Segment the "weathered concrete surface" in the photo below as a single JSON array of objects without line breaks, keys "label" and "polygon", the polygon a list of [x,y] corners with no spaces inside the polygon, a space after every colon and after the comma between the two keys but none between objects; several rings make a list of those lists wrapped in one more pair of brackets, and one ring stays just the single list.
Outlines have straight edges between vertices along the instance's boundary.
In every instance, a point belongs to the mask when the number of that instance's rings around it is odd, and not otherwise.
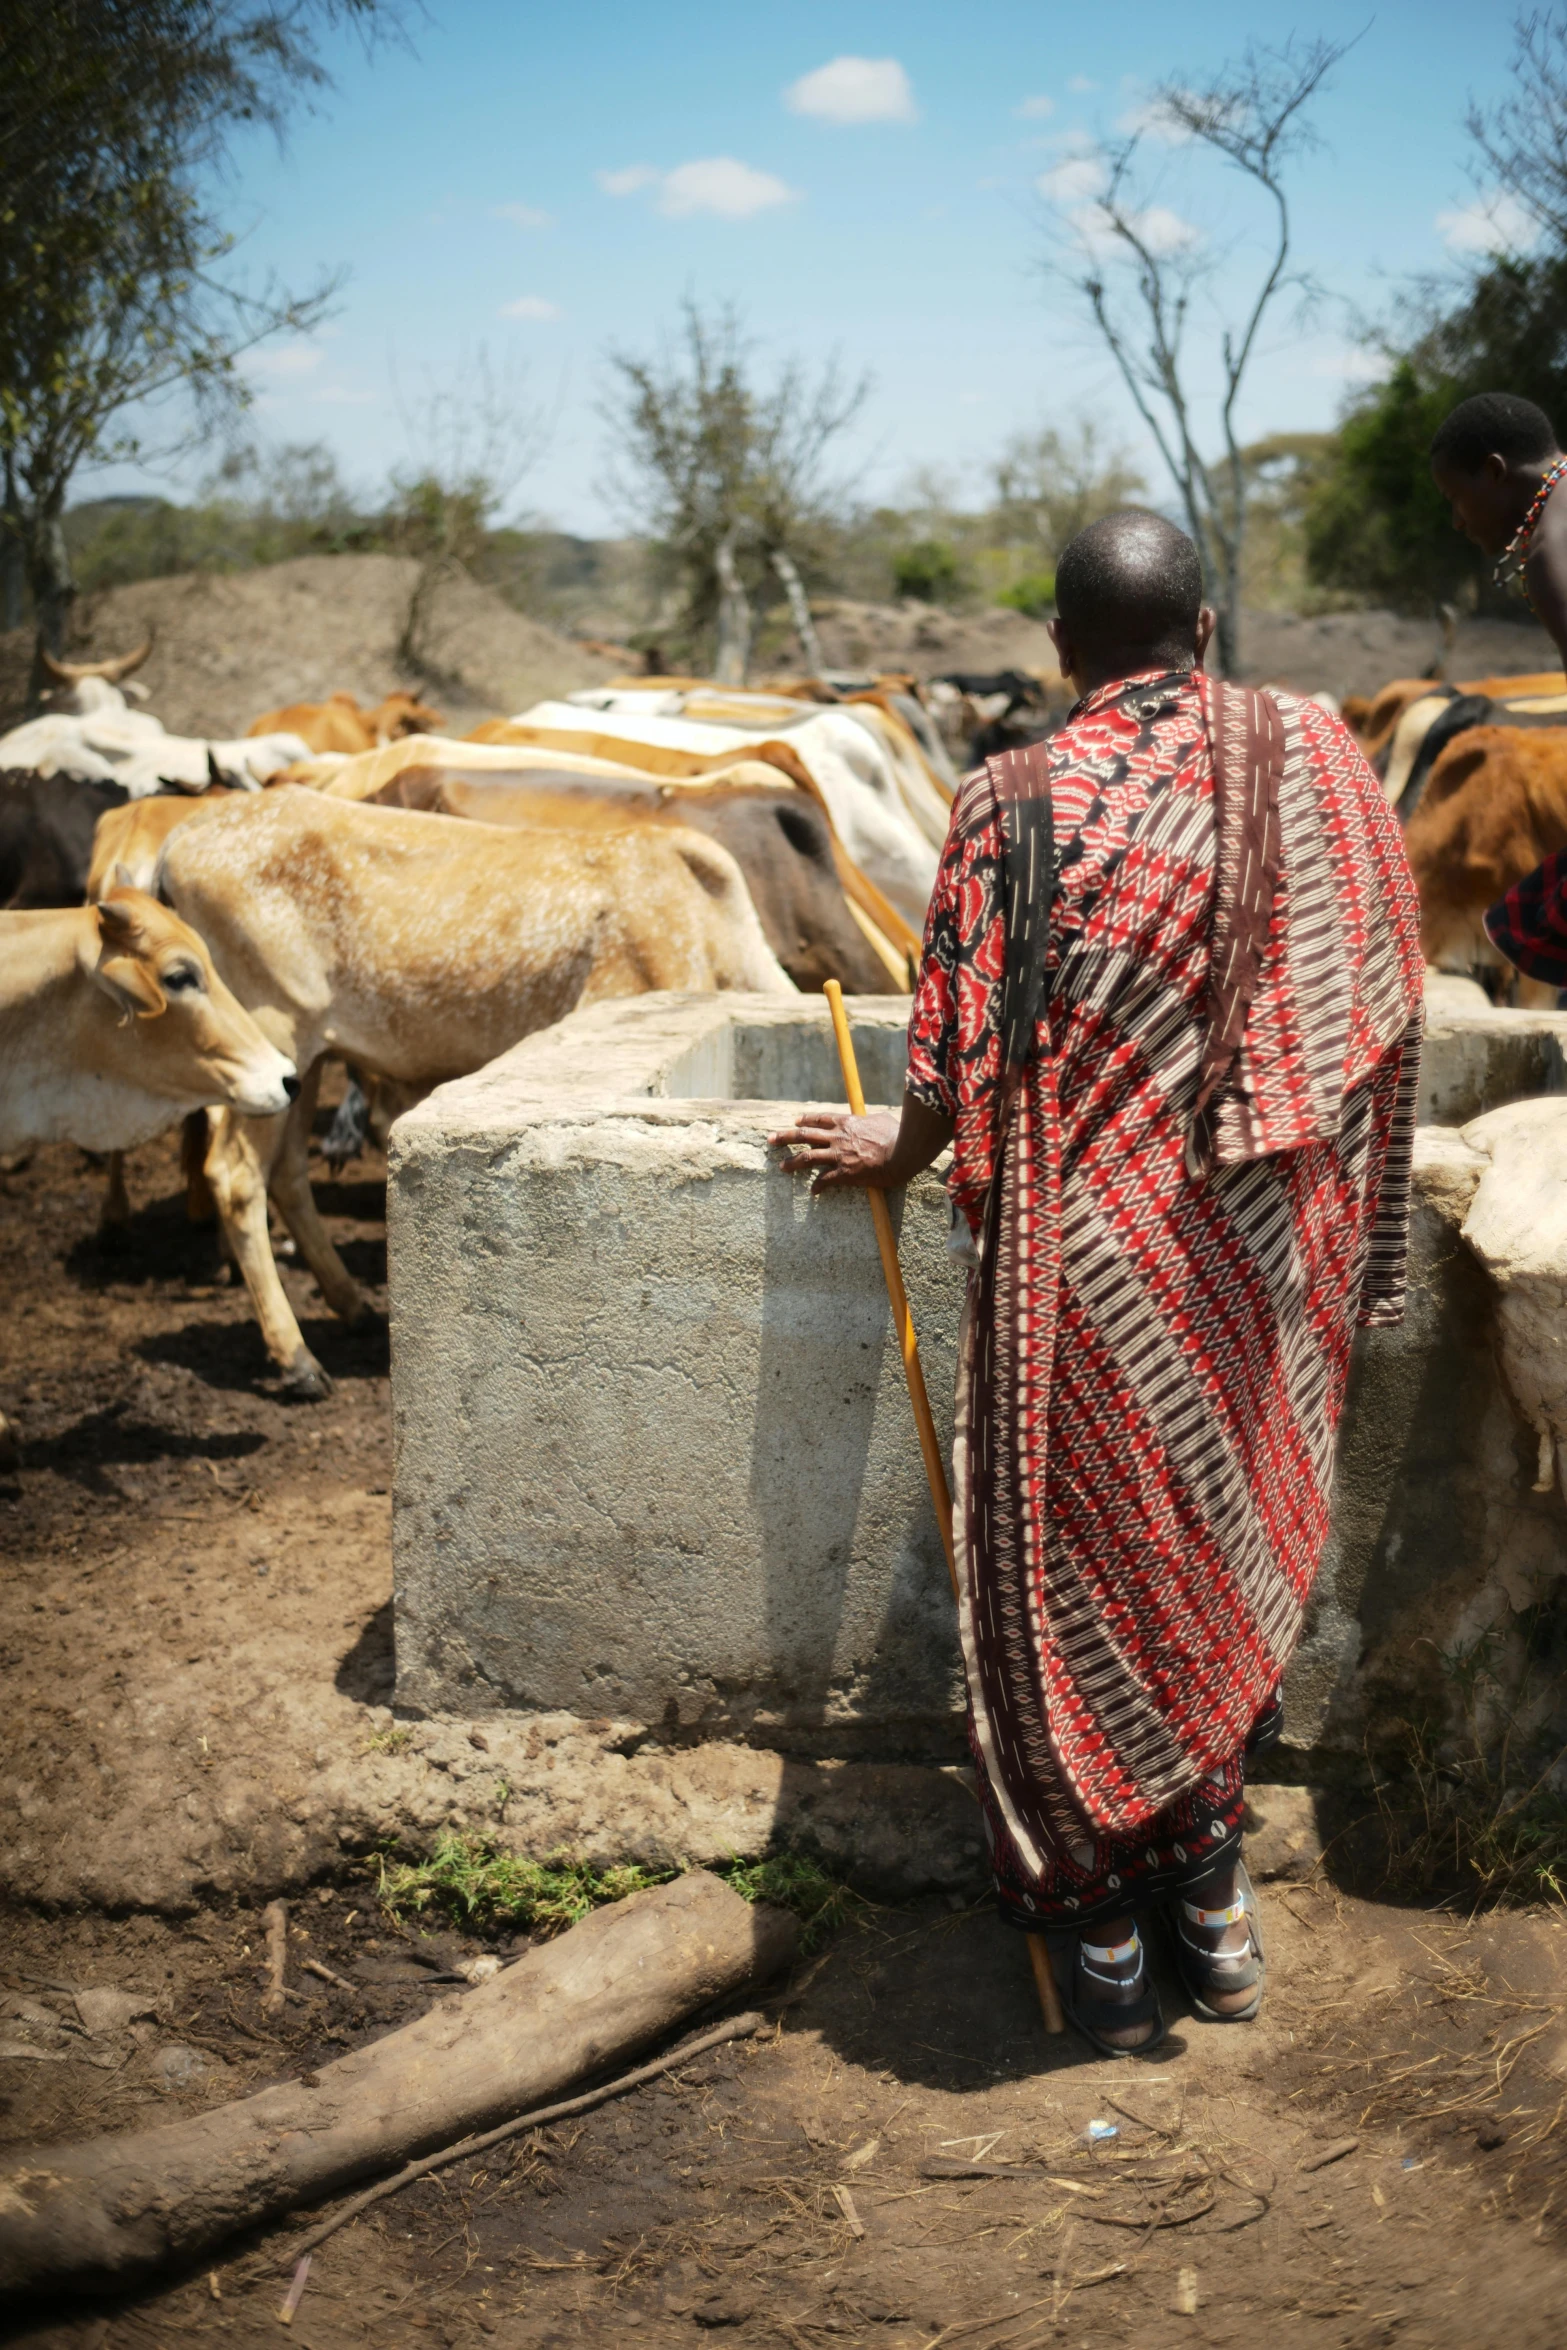
[{"label": "weathered concrete surface", "polygon": [[[927,1498],[864,1200],[813,1199],[770,1160],[765,1138],[805,1100],[841,1098],[824,1006],[730,998],[641,998],[583,1014],[434,1096],[395,1130],[389,1190],[397,1472],[394,1518],[399,1706],[414,1713],[522,1710],[631,1718],[667,1744],[738,1739],[803,1755],[947,1760],[957,1756],[961,1693],[946,1574]],[[1494,1287],[1456,1230],[1474,1186],[1474,1155],[1449,1124],[1422,1130],[1408,1320],[1400,1331],[1363,1334],[1343,1433],[1333,1540],[1287,1695],[1294,1749],[1356,1756],[1390,1713],[1450,1706],[1442,1656],[1509,1627],[1567,1561],[1567,1527],[1559,1495],[1532,1493],[1536,1443],[1498,1367]],[[1422,1094],[1432,1119],[1471,1118],[1517,1089],[1561,1088],[1567,1018],[1444,1010],[1433,1018]],[[932,1396],[946,1435],[962,1274],[948,1251],[944,1192],[926,1176],[894,1208]],[[905,1001],[857,1004],[856,1035],[872,1100],[900,1091]]]},{"label": "weathered concrete surface", "polygon": [[[1567,1013],[1483,1009],[1448,1009],[1449,996],[1433,989],[1428,992],[1427,1026],[1418,1109],[1421,1124],[1460,1126],[1497,1106],[1532,1096],[1567,1092]],[[1448,987],[1472,985],[1448,980]]]},{"label": "weathered concrete surface", "polygon": [[[1385,1735],[1395,1717],[1458,1730],[1463,1692],[1451,1665],[1485,1643],[1497,1688],[1518,1690],[1525,1671],[1523,1619],[1538,1606],[1559,1607],[1567,1561],[1567,1516],[1559,1491],[1536,1492],[1537,1441],[1503,1369],[1498,1290],[1461,1231],[1488,1159],[1475,1145],[1489,1117],[1464,1130],[1424,1127],[1417,1138],[1408,1307],[1401,1327],[1360,1333],[1337,1462],[1333,1535],[1308,1615],[1306,1635],[1287,1684],[1287,1742],[1354,1753]],[[1544,1728],[1567,1704],[1560,1690],[1527,1702],[1535,1727]]]},{"label": "weathered concrete surface", "polygon": [[[826,1006],[729,997],[605,1005],[438,1094],[398,1125],[389,1190],[397,1479],[394,1515],[399,1703],[420,1709],[551,1708],[645,1720],[670,1737],[742,1735],[802,1751],[955,1752],[960,1678],[946,1568],[922,1474],[867,1204],[857,1196],[817,1199],[779,1171],[766,1139],[804,1098],[836,1096]],[[947,1250],[947,1198],[932,1175],[894,1204],[932,1398],[948,1440],[962,1272]],[[856,1005],[855,1030],[872,1099],[900,1092],[906,1004]]]}]

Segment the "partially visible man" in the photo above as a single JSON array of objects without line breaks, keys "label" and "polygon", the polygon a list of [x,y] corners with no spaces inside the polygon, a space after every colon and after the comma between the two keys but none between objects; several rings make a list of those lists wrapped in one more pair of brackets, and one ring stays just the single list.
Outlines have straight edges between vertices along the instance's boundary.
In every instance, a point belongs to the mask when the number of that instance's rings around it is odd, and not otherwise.
[{"label": "partially visible man", "polygon": [[[1454,524],[1494,560],[1497,585],[1516,585],[1554,641],[1567,670],[1567,495],[1555,494],[1567,471],[1552,421],[1535,403],[1509,393],[1484,393],[1465,400],[1451,411],[1431,441],[1432,478],[1452,509]],[[1486,931],[1502,954],[1530,977],[1567,987],[1567,856],[1558,849],[1530,874],[1521,876],[1484,918]]]},{"label": "partially visible man", "polygon": [[952,1192],[977,1245],[964,1328],[957,1453],[960,1613],[975,1754],[1002,1915],[1025,1930],[1073,1934],[1066,2000],[1077,2026],[1107,2055],[1152,2046],[1164,2029],[1135,1911],[1150,1899],[1166,1904],[1182,1976],[1202,2015],[1245,2021],[1262,1998],[1262,1950],[1241,1852],[1245,1753],[1277,1731],[1278,1691],[1326,1539],[1333,1451],[1355,1323],[1400,1319],[1423,985],[1417,907],[1396,821],[1343,723],[1316,705],[1212,683],[1199,668],[1212,626],[1193,543],[1161,518],[1131,509],[1079,533],[1058,565],[1055,645],[1081,699],[1054,739],[989,761],[960,790],[926,929],[902,1116],[809,1115],[777,1139],[820,1186],[901,1184],[953,1142]]},{"label": "partially visible man", "polygon": [[1430,462],[1435,485],[1451,507],[1455,525],[1494,560],[1498,585],[1519,582],[1529,603],[1567,661],[1567,500],[1552,495],[1567,470],[1552,421],[1536,404],[1515,395],[1488,392],[1466,399],[1450,412],[1431,441]]}]

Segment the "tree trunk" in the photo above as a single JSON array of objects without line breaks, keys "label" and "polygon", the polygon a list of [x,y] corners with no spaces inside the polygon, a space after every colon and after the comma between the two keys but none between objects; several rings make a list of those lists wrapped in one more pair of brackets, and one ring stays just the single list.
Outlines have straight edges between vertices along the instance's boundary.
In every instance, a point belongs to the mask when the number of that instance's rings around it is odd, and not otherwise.
[{"label": "tree trunk", "polygon": [[0,2290],[37,2295],[120,2287],[196,2257],[226,2238],[551,2100],[577,2080],[605,2071],[668,2034],[699,2010],[787,1964],[795,1945],[795,1922],[784,1912],[752,1907],[710,1874],[695,1872],[595,1913],[472,1992],[443,1997],[425,2017],[308,2075],[189,2118],[78,2145],[11,2152],[0,2164]]},{"label": "tree trunk", "polygon": [[1217,609],[1213,646],[1216,657],[1214,664],[1217,674],[1227,679],[1233,679],[1237,673],[1239,654],[1239,616],[1227,591],[1221,591]]},{"label": "tree trunk", "polygon": [[791,556],[781,547],[772,553],[772,565],[784,587],[792,619],[808,674],[817,679],[823,675],[825,663],[800,574]]},{"label": "tree trunk", "polygon": [[736,560],[735,540],[733,532],[720,541],[714,560],[719,589],[714,677],[721,684],[743,685],[746,679],[752,628],[750,606]]},{"label": "tree trunk", "polygon": [[16,491],[13,468],[7,458],[4,469],[4,499],[0,519],[0,630],[9,632],[23,625],[25,602],[24,518]]},{"label": "tree trunk", "polygon": [[62,658],[67,649],[70,616],[77,590],[63,528],[63,488],[24,519],[26,577],[34,606],[35,648],[28,692],[28,711],[36,713],[49,682],[41,657],[45,651]]}]

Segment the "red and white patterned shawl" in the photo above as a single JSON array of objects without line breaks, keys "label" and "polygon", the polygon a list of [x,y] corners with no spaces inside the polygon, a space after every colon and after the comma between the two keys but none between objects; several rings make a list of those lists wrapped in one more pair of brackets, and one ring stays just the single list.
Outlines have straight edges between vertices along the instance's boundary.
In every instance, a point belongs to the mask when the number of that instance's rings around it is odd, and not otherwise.
[{"label": "red and white patterned shawl", "polygon": [[[987,764],[961,787],[932,904],[910,1030],[910,1090],[955,1119],[953,1194],[983,1244],[971,1293],[959,1418],[960,1606],[975,1742],[1025,1867],[1044,1874],[1050,1853],[1090,1832],[1130,1835],[1237,1752],[1292,1653],[1327,1532],[1332,1457],[1354,1323],[1400,1318],[1423,981],[1416,898],[1397,825],[1352,737],[1321,707],[1180,674],[1129,679],[1087,697],[1053,741]],[[1026,1062],[1003,1063],[1008,943],[1006,881],[1040,792],[1048,790],[1056,845],[1057,894],[1036,906],[1050,988]]]}]

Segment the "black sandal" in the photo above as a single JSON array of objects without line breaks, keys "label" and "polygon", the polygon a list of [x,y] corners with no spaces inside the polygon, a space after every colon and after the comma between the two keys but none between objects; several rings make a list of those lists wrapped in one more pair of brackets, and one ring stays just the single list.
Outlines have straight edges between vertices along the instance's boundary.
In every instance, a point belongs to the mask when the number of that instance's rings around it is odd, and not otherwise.
[{"label": "black sandal", "polygon": [[[1178,1898],[1167,1905],[1166,1913],[1176,1964],[1196,2014],[1204,2020],[1225,2024],[1252,2021],[1259,2011],[1265,1985],[1266,1965],[1257,1922],[1257,1908],[1254,1890],[1243,1862],[1236,1862],[1236,1901],[1224,1909],[1213,1909]],[[1237,1953],[1215,1952],[1191,1940],[1182,1919],[1211,1930],[1245,1922],[1249,1936],[1246,1949]],[[1254,1989],[1254,1996],[1244,2007],[1226,2012],[1208,2005],[1207,1994]]]},{"label": "black sandal", "polygon": [[[1098,2053],[1113,2060],[1146,2054],[1162,2042],[1168,2030],[1156,1989],[1147,1972],[1147,1953],[1134,1923],[1129,1942],[1104,1947],[1090,1942],[1086,1933],[1077,1937],[1062,2003],[1068,2019]],[[1121,2001],[1103,2000],[1082,1988],[1081,1976],[1113,1984],[1123,1979],[1100,1971],[1095,1965],[1125,1964],[1136,1954],[1144,1987],[1133,2000]],[[1130,2045],[1118,2045],[1103,2035],[1152,2022],[1155,2028],[1146,2038]]]}]

